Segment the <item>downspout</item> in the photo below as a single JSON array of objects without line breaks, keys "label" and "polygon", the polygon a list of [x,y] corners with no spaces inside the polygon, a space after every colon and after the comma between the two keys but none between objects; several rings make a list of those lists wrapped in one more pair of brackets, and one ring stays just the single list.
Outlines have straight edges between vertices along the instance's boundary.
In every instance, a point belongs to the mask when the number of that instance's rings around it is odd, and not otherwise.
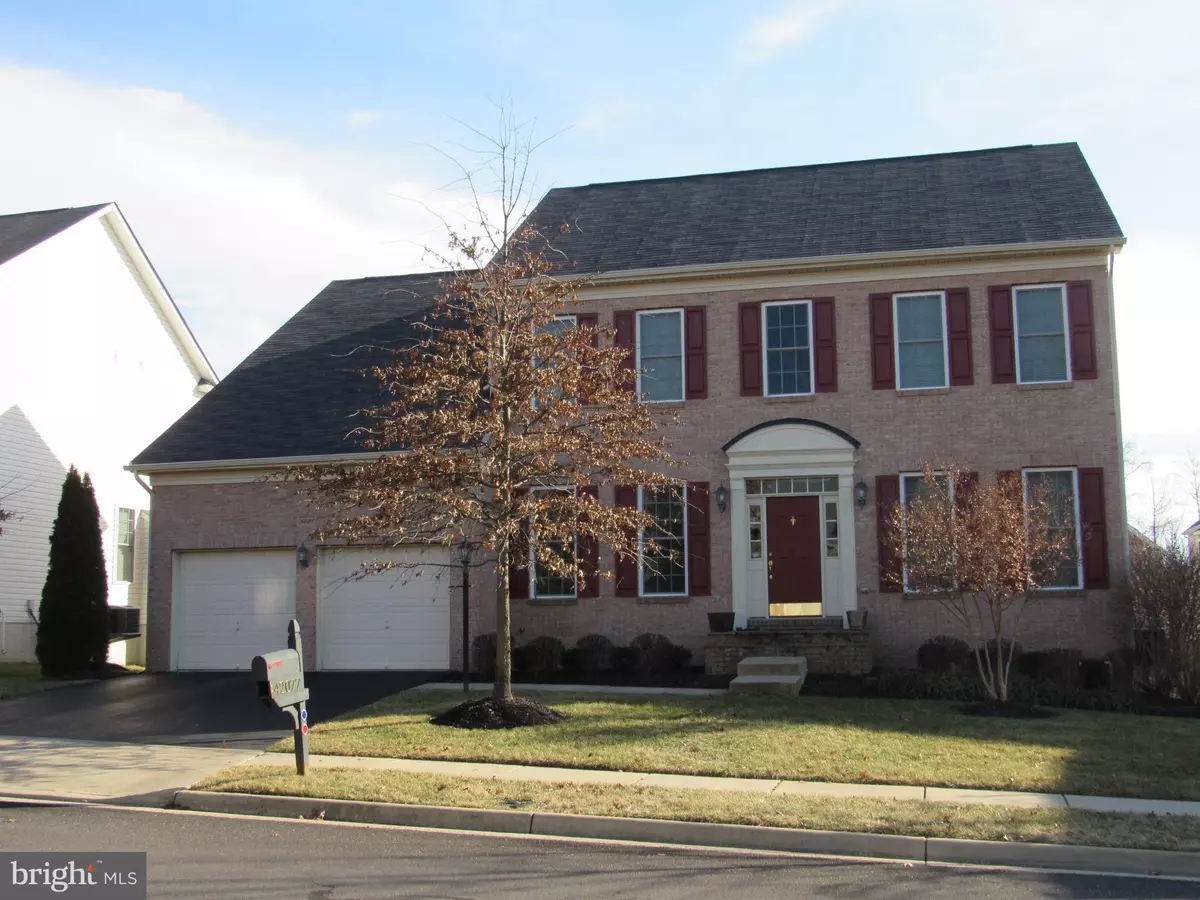
[{"label": "downspout", "polygon": [[1118,461],[1120,468],[1119,483],[1119,497],[1121,520],[1121,540],[1123,571],[1127,578],[1130,565],[1130,543],[1127,508],[1127,491],[1125,469],[1125,454],[1119,385],[1116,318],[1114,287],[1115,247],[1110,247],[1108,256],[1107,281],[1108,306],[1111,340],[1111,369],[1113,373],[1113,383],[1117,436]]},{"label": "downspout", "polygon": [[152,487],[147,483],[139,473],[133,472],[133,477],[142,488],[153,498],[154,491]]}]

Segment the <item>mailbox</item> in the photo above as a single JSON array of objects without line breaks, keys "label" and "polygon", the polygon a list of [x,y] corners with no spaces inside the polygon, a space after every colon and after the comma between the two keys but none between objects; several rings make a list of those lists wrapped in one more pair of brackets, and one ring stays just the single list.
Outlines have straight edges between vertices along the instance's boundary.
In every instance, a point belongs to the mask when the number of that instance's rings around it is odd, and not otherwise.
[{"label": "mailbox", "polygon": [[258,656],[253,659],[251,669],[252,674],[257,683],[259,699],[266,705],[283,709],[309,700],[309,692],[306,688],[300,654],[297,650],[288,649]]}]

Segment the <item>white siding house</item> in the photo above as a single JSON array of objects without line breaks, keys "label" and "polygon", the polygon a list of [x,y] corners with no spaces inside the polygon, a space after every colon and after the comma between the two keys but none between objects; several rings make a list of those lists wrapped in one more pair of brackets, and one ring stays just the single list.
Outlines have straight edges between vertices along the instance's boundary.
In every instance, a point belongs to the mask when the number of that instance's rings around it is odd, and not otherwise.
[{"label": "white siding house", "polygon": [[[0,216],[0,492],[1,506],[16,515],[0,536],[0,662],[33,660],[36,630],[34,623],[46,574],[48,542],[67,465],[91,474],[103,523],[110,605],[144,602],[144,560],[135,560],[136,547],[144,547],[150,496],[124,466],[216,382],[216,376],[115,203],[100,206]],[[118,642],[109,649],[112,662],[126,662],[126,645]]]}]

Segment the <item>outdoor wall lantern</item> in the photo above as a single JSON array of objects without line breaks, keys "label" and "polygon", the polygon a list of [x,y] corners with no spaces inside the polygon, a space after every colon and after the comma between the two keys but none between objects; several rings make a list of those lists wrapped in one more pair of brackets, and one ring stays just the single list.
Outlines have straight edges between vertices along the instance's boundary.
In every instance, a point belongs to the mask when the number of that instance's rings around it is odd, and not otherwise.
[{"label": "outdoor wall lantern", "polygon": [[854,487],[854,495],[857,503],[861,508],[866,505],[868,498],[868,487],[864,480],[860,478]]},{"label": "outdoor wall lantern", "polygon": [[726,511],[728,499],[728,491],[725,485],[721,483],[716,490],[716,501],[719,509],[722,513]]},{"label": "outdoor wall lantern", "polygon": [[306,545],[302,543],[298,550],[298,563],[301,568],[308,568],[310,560],[310,552]]}]

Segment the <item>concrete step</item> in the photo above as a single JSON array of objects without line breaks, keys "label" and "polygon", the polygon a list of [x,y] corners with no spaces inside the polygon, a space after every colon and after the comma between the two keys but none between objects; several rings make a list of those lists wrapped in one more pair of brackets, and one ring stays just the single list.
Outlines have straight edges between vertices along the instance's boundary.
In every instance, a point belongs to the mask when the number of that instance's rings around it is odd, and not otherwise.
[{"label": "concrete step", "polygon": [[738,675],[796,675],[805,676],[807,672],[807,664],[806,657],[800,656],[775,656],[771,657],[749,657],[741,660],[738,664],[737,671]]},{"label": "concrete step", "polygon": [[770,675],[739,675],[730,682],[729,690],[732,692],[798,696],[805,679],[805,675],[786,675],[772,674]]}]

